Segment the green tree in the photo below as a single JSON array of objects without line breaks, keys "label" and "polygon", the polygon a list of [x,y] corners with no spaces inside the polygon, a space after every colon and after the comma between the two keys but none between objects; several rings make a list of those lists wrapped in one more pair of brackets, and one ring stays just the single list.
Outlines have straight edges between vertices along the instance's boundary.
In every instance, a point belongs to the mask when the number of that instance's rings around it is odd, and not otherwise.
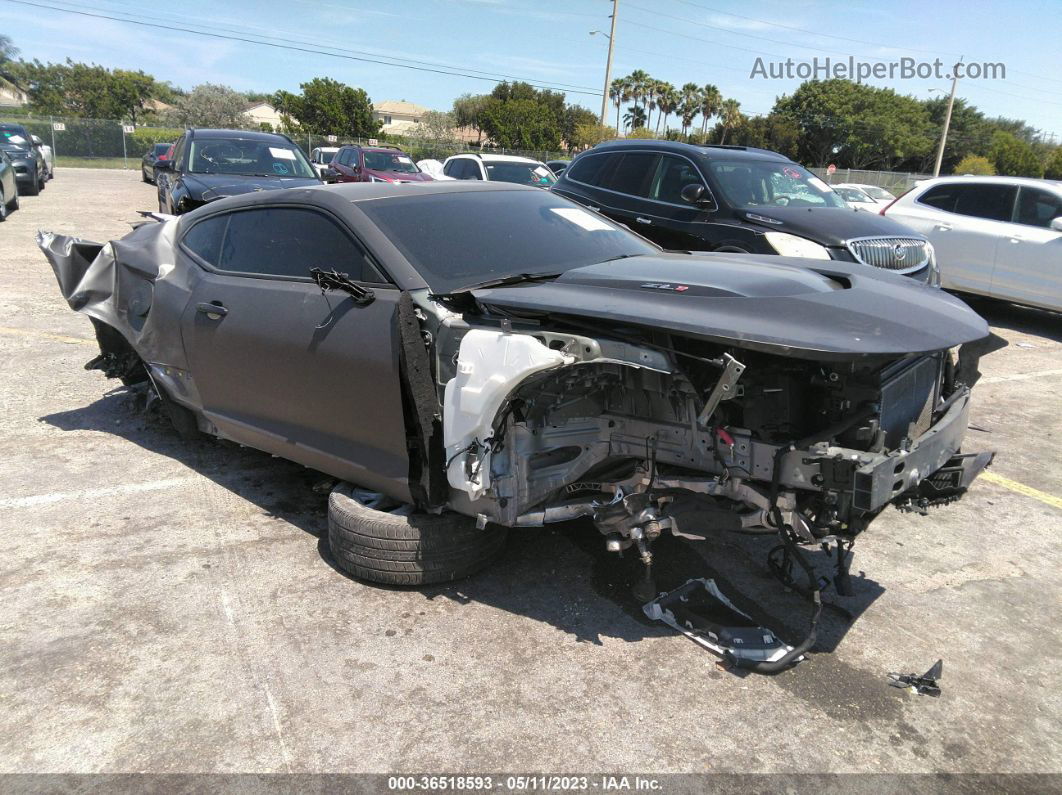
[{"label": "green tree", "polygon": [[954,168],[953,173],[959,175],[992,176],[997,173],[993,164],[988,158],[978,155],[969,154],[964,157],[958,162]]},{"label": "green tree", "polygon": [[14,46],[12,39],[8,36],[4,34],[0,34],[0,86],[8,89],[17,88],[17,79],[15,75],[16,62],[15,59],[20,52],[18,48]]},{"label": "green tree", "polygon": [[1006,176],[1042,177],[1044,172],[1044,167],[1032,145],[1020,139],[1010,132],[998,130],[993,135],[988,157],[993,163],[998,174]]},{"label": "green tree", "polygon": [[483,110],[483,129],[497,146],[506,148],[555,150],[560,148],[560,130],[555,113],[549,106],[529,98],[502,100],[493,97]]},{"label": "green tree", "polygon": [[440,111],[428,111],[422,116],[419,128],[422,136],[435,143],[450,142],[456,140],[455,127],[455,119],[453,113]]},{"label": "green tree", "polygon": [[145,104],[156,94],[156,80],[142,71],[113,70],[94,64],[85,64],[68,59],[64,64],[21,63],[18,72],[26,86],[31,109],[38,113],[100,119],[130,120],[135,123],[143,113]]},{"label": "green tree", "polygon": [[483,125],[483,112],[490,99],[490,95],[477,95],[465,94],[454,100],[452,113],[457,127],[468,127],[474,129],[477,133],[477,146],[482,145]]},{"label": "green tree", "polygon": [[681,115],[682,121],[682,135],[686,136],[693,122],[693,120],[700,111],[700,87],[696,84],[691,82],[683,85],[679,91],[680,95],[679,105],[677,112]]},{"label": "green tree", "polygon": [[1045,178],[1055,180],[1062,180],[1062,145],[1052,150],[1047,159],[1044,174]]},{"label": "green tree", "polygon": [[569,147],[573,152],[593,147],[600,143],[612,139],[615,135],[615,130],[609,125],[603,125],[595,122],[578,124],[569,143]]},{"label": "green tree", "polygon": [[572,142],[576,136],[576,131],[579,126],[597,126],[599,122],[599,115],[583,107],[575,105],[570,105],[565,109],[561,131],[561,137],[567,149],[572,150],[577,146]]},{"label": "green tree", "polygon": [[272,96],[272,103],[284,119],[285,125],[300,132],[361,137],[374,137],[380,130],[380,122],[373,117],[373,104],[364,89],[352,87],[329,78],[315,78],[307,83],[300,84],[301,95],[279,90]]},{"label": "green tree", "polygon": [[720,144],[725,143],[726,136],[729,129],[739,126],[743,121],[745,117],[740,110],[740,103],[735,99],[725,99],[720,105],[719,111],[722,127],[722,133],[720,137]]},{"label": "green tree", "polygon": [[664,82],[659,90],[657,98],[657,105],[660,112],[657,119],[657,131],[659,131],[662,116],[665,137],[668,129],[667,122],[669,116],[678,110],[680,102],[680,97],[678,92],[672,84]]},{"label": "green tree", "polygon": [[226,86],[206,83],[196,86],[187,96],[179,98],[174,107],[163,115],[167,123],[177,126],[189,127],[232,128],[244,128],[249,122],[244,113],[247,103],[244,95]]},{"label": "green tree", "polygon": [[621,104],[630,101],[631,97],[630,84],[628,78],[616,78],[611,82],[609,92],[609,97],[616,107],[616,122],[615,127],[617,135],[621,132],[620,123]]}]

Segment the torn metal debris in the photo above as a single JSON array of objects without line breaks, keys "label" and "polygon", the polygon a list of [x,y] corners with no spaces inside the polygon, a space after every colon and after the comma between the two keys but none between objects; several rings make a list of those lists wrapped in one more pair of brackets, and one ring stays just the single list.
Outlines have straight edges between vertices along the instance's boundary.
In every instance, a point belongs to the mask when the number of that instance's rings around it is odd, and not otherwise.
[{"label": "torn metal debris", "polygon": [[913,673],[909,674],[889,673],[889,684],[894,687],[906,689],[915,694],[938,697],[942,694],[937,681],[942,678],[942,660],[938,660],[926,673],[920,676]]}]

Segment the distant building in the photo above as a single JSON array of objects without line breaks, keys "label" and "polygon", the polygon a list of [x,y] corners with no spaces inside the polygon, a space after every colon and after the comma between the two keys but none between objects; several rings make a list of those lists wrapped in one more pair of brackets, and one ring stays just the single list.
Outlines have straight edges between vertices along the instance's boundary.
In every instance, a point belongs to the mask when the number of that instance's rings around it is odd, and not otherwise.
[{"label": "distant building", "polygon": [[259,102],[250,105],[244,110],[244,114],[250,121],[250,126],[259,127],[263,124],[268,124],[272,130],[279,130],[282,125],[282,119],[280,113],[270,104],[266,102]]},{"label": "distant building", "polygon": [[381,132],[398,135],[417,135],[419,125],[428,108],[403,100],[385,100],[374,104],[374,118],[382,123]]},{"label": "distant building", "polygon": [[0,84],[0,105],[13,106],[21,106],[27,103],[27,93],[13,83],[9,82],[5,84]]}]

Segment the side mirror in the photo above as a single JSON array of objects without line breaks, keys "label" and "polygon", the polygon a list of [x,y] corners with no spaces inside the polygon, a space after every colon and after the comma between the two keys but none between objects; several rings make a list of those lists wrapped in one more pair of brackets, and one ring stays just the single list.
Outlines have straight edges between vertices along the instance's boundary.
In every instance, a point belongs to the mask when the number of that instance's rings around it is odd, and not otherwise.
[{"label": "side mirror", "polygon": [[35,135],[31,135],[31,139],[34,145],[40,146],[43,144],[43,140],[39,136]]},{"label": "side mirror", "polygon": [[1062,215],[1053,219],[1050,224],[1050,227],[1052,230],[1062,232]]},{"label": "side mirror", "polygon": [[711,203],[706,194],[706,189],[704,185],[699,183],[692,183],[683,187],[680,193],[681,198],[686,202],[695,205],[699,205]]},{"label": "side mirror", "polygon": [[165,158],[160,158],[155,162],[154,167],[161,170],[167,171],[172,170],[172,163],[169,159]]}]

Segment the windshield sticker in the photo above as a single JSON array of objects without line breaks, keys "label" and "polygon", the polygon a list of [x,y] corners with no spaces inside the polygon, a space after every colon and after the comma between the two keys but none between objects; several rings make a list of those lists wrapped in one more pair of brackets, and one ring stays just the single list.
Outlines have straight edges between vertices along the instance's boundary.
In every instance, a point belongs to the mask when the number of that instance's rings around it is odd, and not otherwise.
[{"label": "windshield sticker", "polygon": [[407,156],[398,155],[400,156],[395,156],[394,160],[399,163],[408,164],[412,163],[412,159]]},{"label": "windshield sticker", "polygon": [[17,144],[21,144],[26,142],[26,139],[19,135],[15,134],[8,135],[9,142]]},{"label": "windshield sticker", "polygon": [[283,176],[289,174],[289,169],[284,163],[276,162],[273,165],[273,169],[276,174]]},{"label": "windshield sticker", "polygon": [[576,208],[550,208],[552,212],[587,231],[614,231],[613,227],[601,219],[586,211]]},{"label": "windshield sticker", "polygon": [[288,149],[269,147],[269,152],[274,158],[294,161],[296,158],[294,151]]},{"label": "windshield sticker", "polygon": [[538,166],[533,169],[533,173],[541,177],[546,177],[550,176],[551,172],[544,166]]},{"label": "windshield sticker", "polygon": [[808,180],[808,184],[820,191],[827,194],[833,190],[827,184],[817,177],[812,176]]},{"label": "windshield sticker", "polygon": [[794,179],[802,179],[802,174],[798,169],[791,167],[783,167],[783,172],[785,176]]}]

